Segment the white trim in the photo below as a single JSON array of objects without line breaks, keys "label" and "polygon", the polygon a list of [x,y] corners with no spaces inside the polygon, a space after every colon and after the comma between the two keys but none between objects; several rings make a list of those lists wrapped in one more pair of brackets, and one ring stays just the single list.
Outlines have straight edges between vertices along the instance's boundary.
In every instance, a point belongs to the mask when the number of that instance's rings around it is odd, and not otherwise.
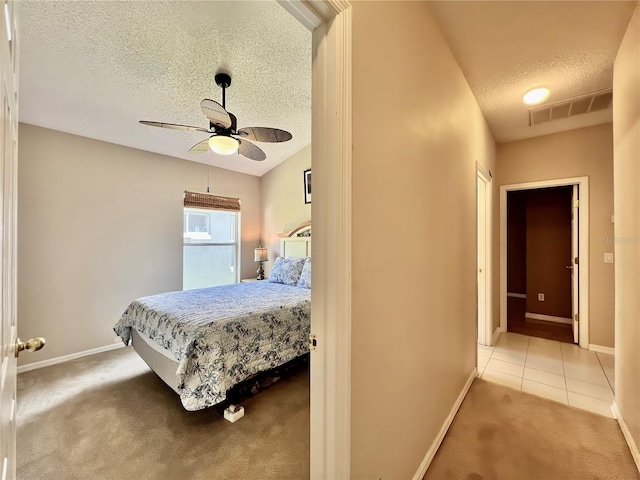
[{"label": "white trim", "polygon": [[492,341],[491,346],[496,346],[499,339],[503,332],[499,329],[501,328],[497,328],[494,332],[492,336]]},{"label": "white trim", "polygon": [[579,250],[580,264],[579,272],[580,292],[579,308],[580,320],[580,346],[586,349],[589,345],[589,245],[590,241],[589,234],[589,178],[585,176],[506,185],[500,186],[500,307],[500,329],[507,332],[507,247],[506,243],[507,237],[506,213],[507,191],[535,189],[560,186],[567,186],[576,184],[580,186],[579,230],[580,242]]},{"label": "white trim", "polygon": [[311,330],[317,336],[318,348],[311,353],[310,393],[310,479],[350,478],[351,456],[351,266],[352,126],[352,8],[347,0],[324,0],[316,2],[304,2],[321,15],[325,21],[313,32],[312,107],[312,165],[314,177],[314,199],[312,206],[314,268],[312,274]]},{"label": "white trim", "polygon": [[589,346],[589,350],[592,351],[600,353],[608,354],[614,356],[615,356],[615,348],[611,347],[603,346],[594,344],[590,344]]},{"label": "white trim", "polygon": [[640,451],[627,425],[623,418],[615,400],[614,401],[611,408],[613,413],[619,424],[625,439],[627,443],[638,470],[640,473]]},{"label": "white trim", "polygon": [[307,3],[300,0],[276,0],[277,2],[304,26],[310,31],[312,32],[323,23],[317,12]]},{"label": "white trim", "polygon": [[573,322],[571,318],[561,317],[535,313],[525,312],[525,318],[529,318],[531,319],[547,321],[557,323],[567,324],[571,325]]},{"label": "white trim", "polygon": [[524,294],[518,293],[507,292],[507,297],[520,298],[526,299],[528,295]]},{"label": "white trim", "polygon": [[432,461],[459,409],[471,386],[474,380],[478,375],[477,368],[474,368],[464,386],[450,412],[433,442],[426,454],[417,471],[413,476],[413,480],[421,480],[426,473]]},{"label": "white trim", "polygon": [[490,183],[491,182],[493,177],[491,171],[486,169],[480,162],[476,161],[476,166],[478,174],[482,176],[486,183]]},{"label": "white trim", "polygon": [[79,358],[124,347],[124,344],[120,343],[118,344],[114,343],[114,344],[87,350],[49,359],[42,361],[30,363],[17,368],[17,373],[19,374],[35,370],[70,361]]}]

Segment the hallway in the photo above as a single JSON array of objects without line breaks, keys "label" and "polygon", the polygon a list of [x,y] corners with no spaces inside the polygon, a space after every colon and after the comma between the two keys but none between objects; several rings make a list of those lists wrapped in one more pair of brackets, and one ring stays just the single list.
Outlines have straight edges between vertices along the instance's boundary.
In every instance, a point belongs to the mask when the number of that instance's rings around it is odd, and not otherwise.
[{"label": "hallway", "polygon": [[461,479],[472,480],[492,479],[496,480],[613,479],[638,480],[640,476],[619,425],[615,420],[518,391],[481,379],[475,379],[423,480]]},{"label": "hallway", "polygon": [[478,374],[482,379],[578,408],[602,415],[614,419],[611,407],[614,397],[614,356],[581,349],[576,345],[508,332],[502,335],[495,347],[478,345]]}]

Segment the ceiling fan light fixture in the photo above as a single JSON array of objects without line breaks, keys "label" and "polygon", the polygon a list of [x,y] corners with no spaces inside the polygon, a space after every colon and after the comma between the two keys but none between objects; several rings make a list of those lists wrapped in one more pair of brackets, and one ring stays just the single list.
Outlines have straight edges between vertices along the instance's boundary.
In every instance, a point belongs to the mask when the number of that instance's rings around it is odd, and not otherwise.
[{"label": "ceiling fan light fixture", "polygon": [[223,155],[230,155],[235,153],[238,151],[239,143],[236,139],[230,136],[224,135],[215,135],[208,140],[209,146],[212,151],[218,154]]},{"label": "ceiling fan light fixture", "polygon": [[535,105],[540,103],[544,101],[548,98],[550,94],[550,90],[547,88],[541,87],[543,88],[537,88],[527,91],[523,97],[523,102],[528,105]]}]

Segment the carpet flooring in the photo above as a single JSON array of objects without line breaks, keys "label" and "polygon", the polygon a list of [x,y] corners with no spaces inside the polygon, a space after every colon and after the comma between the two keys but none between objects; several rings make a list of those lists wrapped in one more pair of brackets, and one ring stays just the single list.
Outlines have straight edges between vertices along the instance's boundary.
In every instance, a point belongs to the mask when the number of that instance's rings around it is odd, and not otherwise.
[{"label": "carpet flooring", "polygon": [[[219,408],[190,413],[183,409],[176,394],[153,373],[131,348],[123,348],[18,375],[18,476],[19,480],[56,479],[159,479],[309,479],[309,378],[306,370],[283,380],[243,402],[247,415],[235,424],[225,421]],[[481,380],[476,379],[424,478],[428,480],[459,479],[463,480],[640,479],[638,472],[617,423],[613,420]]]},{"label": "carpet flooring", "polygon": [[463,480],[502,479],[518,480],[585,479],[640,479],[639,474],[617,421],[482,380],[476,379],[469,391],[443,442],[425,476],[425,480],[459,479]]},{"label": "carpet flooring", "polygon": [[223,419],[221,410],[214,408],[189,413],[182,408],[178,396],[153,373],[132,349],[127,347],[18,375],[17,440],[18,478],[23,480],[54,479],[300,479],[309,477],[309,379],[307,370],[282,380],[242,403],[246,410],[245,417],[232,424]]}]

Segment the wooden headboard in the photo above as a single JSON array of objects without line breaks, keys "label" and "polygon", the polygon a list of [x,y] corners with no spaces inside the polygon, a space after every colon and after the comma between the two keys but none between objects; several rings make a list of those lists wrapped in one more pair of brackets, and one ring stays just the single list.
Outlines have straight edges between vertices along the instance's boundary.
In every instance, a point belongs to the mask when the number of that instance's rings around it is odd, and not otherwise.
[{"label": "wooden headboard", "polygon": [[299,225],[287,233],[280,233],[280,256],[287,258],[290,257],[311,257],[311,222],[306,222],[300,225]]}]

